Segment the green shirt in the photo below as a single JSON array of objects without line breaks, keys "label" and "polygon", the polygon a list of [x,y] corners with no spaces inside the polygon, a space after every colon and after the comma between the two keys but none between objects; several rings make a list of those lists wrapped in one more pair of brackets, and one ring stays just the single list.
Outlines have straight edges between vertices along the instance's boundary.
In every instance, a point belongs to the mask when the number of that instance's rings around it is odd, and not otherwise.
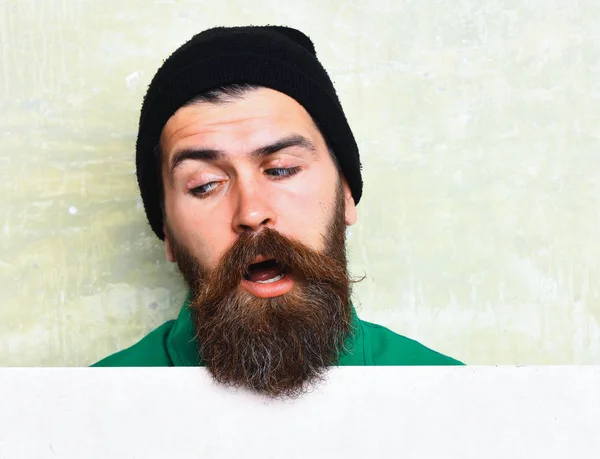
[{"label": "green shirt", "polygon": [[[360,320],[353,309],[354,332],[349,341],[348,352],[340,356],[338,366],[423,365],[462,365],[462,363],[432,350],[413,340],[397,334],[384,327]],[[169,321],[147,335],[137,343],[130,347],[107,357],[92,366],[123,367],[164,366],[204,366],[198,354],[188,300],[186,300],[177,319]]]}]

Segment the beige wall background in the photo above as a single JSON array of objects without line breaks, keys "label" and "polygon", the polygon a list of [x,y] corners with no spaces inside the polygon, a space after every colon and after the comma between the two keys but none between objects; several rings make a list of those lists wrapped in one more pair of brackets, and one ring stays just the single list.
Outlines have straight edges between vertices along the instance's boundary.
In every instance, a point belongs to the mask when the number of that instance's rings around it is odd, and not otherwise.
[{"label": "beige wall background", "polygon": [[281,24],[299,27],[313,38],[319,56],[333,78],[360,147],[364,166],[365,194],[359,206],[359,221],[349,232],[351,272],[368,276],[355,290],[355,302],[363,319],[377,322],[470,364],[579,364],[600,362],[600,34],[600,4],[594,0],[328,1],[193,1],[3,0],[0,9],[0,366],[83,366],[130,345],[163,322],[176,316],[186,290],[146,223],[135,180],[134,147],[139,111],[144,91],[161,61],[196,32],[214,25]]}]

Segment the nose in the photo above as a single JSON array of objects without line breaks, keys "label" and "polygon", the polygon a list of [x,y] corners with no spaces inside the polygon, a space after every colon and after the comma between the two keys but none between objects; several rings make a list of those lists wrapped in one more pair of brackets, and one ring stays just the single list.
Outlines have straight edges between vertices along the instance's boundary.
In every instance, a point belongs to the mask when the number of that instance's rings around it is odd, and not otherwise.
[{"label": "nose", "polygon": [[263,227],[274,227],[276,216],[270,201],[269,196],[266,190],[261,190],[256,182],[250,181],[238,182],[237,193],[237,201],[232,223],[234,231],[239,234],[248,231],[258,231]]}]

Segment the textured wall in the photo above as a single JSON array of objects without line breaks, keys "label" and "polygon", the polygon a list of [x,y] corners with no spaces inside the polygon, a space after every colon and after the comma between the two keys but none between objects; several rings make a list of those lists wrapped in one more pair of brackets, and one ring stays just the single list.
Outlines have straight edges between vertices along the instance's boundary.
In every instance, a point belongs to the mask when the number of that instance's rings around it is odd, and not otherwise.
[{"label": "textured wall", "polygon": [[364,166],[365,194],[359,206],[359,222],[350,231],[351,270],[369,277],[354,290],[361,317],[375,321],[471,364],[540,363],[591,363],[600,361],[600,109],[600,5],[593,0],[571,1],[430,0],[298,1],[196,1],[0,0],[0,365],[86,365],[131,344],[164,321],[175,316],[186,291],[146,223],[136,185],[133,158],[138,115],[143,91],[163,58],[196,32],[208,26],[275,23],[297,26],[313,37],[320,57],[334,79],[361,149]]}]

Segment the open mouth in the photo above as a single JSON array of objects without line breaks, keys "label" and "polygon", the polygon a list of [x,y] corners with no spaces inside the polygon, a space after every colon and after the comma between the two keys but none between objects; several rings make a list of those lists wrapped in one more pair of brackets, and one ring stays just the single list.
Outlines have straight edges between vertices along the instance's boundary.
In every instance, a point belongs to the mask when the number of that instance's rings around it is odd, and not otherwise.
[{"label": "open mouth", "polygon": [[276,259],[270,259],[262,261],[256,263],[250,264],[244,278],[249,281],[263,284],[267,284],[279,281],[289,272],[288,267],[281,265]]}]

